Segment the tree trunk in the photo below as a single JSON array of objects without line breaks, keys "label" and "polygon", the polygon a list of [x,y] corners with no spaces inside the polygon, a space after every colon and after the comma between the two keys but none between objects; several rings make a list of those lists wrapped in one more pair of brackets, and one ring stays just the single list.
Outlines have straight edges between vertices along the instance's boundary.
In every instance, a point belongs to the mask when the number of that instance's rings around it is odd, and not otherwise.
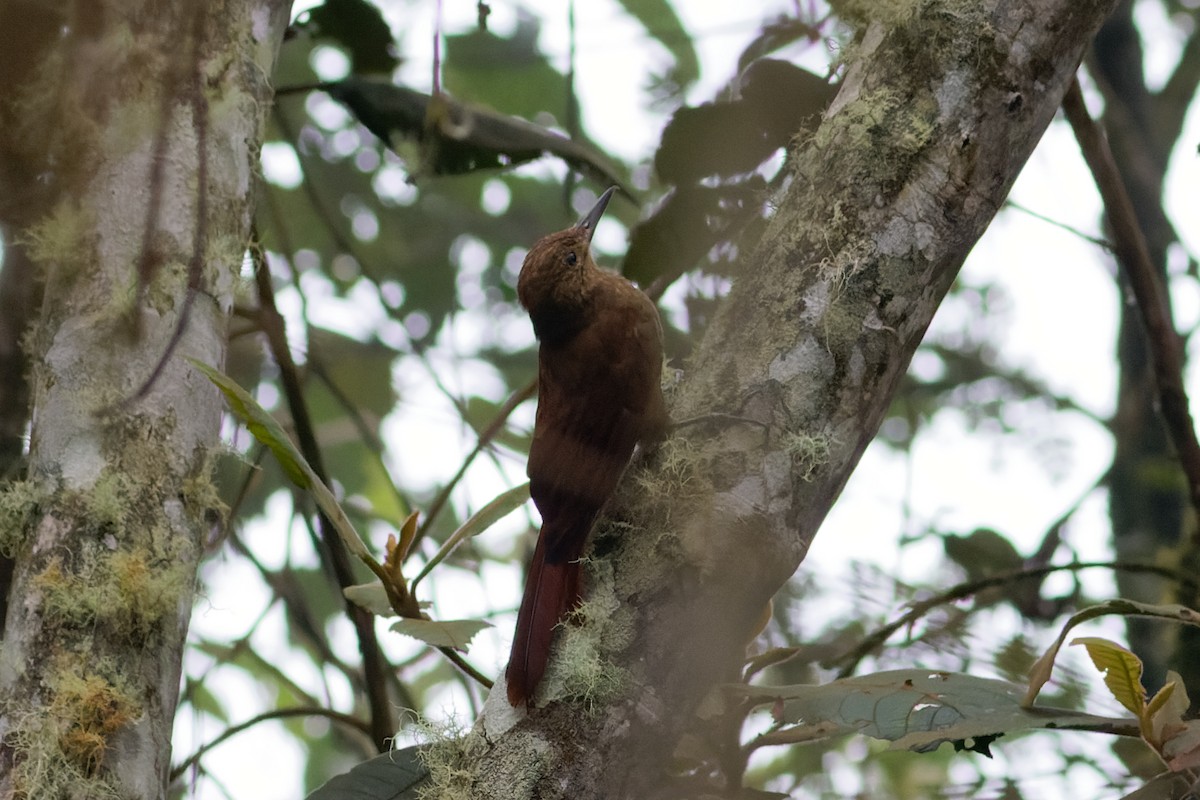
[{"label": "tree trunk", "polygon": [[674,748],[704,696],[720,681],[733,680],[766,601],[791,576],[877,427],[936,308],[1055,113],[1088,43],[1117,0],[997,0],[970,2],[835,3],[842,16],[865,18],[840,92],[817,133],[793,148],[795,174],[760,248],[749,257],[671,399],[676,420],[716,412],[751,420],[702,422],[683,428],[628,476],[594,539],[581,624],[561,634],[539,706],[529,717],[508,707],[499,685],[471,737],[431,749],[432,778],[480,798],[648,798],[668,795],[663,779]]},{"label": "tree trunk", "polygon": [[[220,394],[181,357],[222,364],[226,323],[247,242],[259,144],[270,93],[268,82],[290,7],[279,0],[248,0],[233,3],[61,4],[60,35],[21,88],[19,130],[4,134],[40,165],[37,180],[50,188],[45,213],[15,232],[45,283],[45,296],[27,339],[32,371],[32,426],[27,478],[0,496],[0,545],[16,557],[0,669],[0,797],[164,798],[183,649],[200,555],[219,505],[208,476],[219,438]],[[178,347],[143,397],[134,394],[152,375],[178,329]]]}]

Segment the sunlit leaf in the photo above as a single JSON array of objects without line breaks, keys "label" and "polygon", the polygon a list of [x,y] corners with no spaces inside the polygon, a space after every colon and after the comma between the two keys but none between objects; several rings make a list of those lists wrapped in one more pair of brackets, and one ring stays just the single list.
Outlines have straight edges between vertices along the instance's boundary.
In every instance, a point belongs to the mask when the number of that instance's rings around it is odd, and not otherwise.
[{"label": "sunlit leaf", "polygon": [[1085,647],[1094,665],[1103,674],[1105,683],[1113,697],[1126,709],[1137,715],[1142,715],[1146,702],[1145,689],[1141,682],[1143,667],[1142,662],[1132,652],[1116,643],[1100,637],[1082,637],[1072,640],[1071,645],[1081,645]]},{"label": "sunlit leaf", "polygon": [[1030,671],[1029,684],[1023,703],[1028,706],[1032,705],[1041,689],[1050,678],[1057,655],[1070,631],[1079,624],[1106,615],[1114,615],[1155,618],[1200,626],[1200,613],[1179,604],[1150,604],[1122,599],[1115,599],[1082,610],[1069,618],[1054,643],[1034,664]]}]

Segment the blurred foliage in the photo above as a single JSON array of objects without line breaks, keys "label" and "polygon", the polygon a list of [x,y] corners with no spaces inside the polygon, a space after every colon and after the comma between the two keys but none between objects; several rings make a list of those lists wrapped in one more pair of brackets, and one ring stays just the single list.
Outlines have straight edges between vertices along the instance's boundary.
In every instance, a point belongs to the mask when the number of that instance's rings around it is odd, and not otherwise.
[{"label": "blurred foliage", "polygon": [[[818,3],[796,3],[746,29],[737,73],[708,102],[682,103],[701,73],[695,38],[668,0],[620,0],[619,6],[658,46],[644,104],[668,113],[656,151],[629,165],[602,152],[578,126],[570,64],[544,42],[543,21],[522,10],[507,36],[483,25],[444,32],[441,64],[419,66],[426,77],[437,70],[442,94],[405,83],[406,55],[377,6],[362,0],[328,0],[300,16],[284,44],[273,81],[279,92],[267,136],[267,152],[294,154],[297,177],[260,182],[256,226],[326,470],[339,497],[379,558],[411,509],[422,512],[412,558],[428,560],[456,527],[506,487],[521,482],[533,407],[520,399],[536,373],[533,337],[515,296],[515,280],[526,246],[570,222],[608,180],[635,187],[609,213],[629,231],[624,273],[655,292],[682,287],[667,326],[668,356],[679,369],[710,318],[736,264],[763,235],[775,193],[791,179],[786,146],[819,118],[837,90],[837,76],[797,66],[848,44],[853,34]],[[1089,601],[1072,572],[1070,592],[1041,575],[973,589],[974,582],[1075,559],[1060,534],[1070,512],[1025,553],[1000,529],[959,530],[922,520],[905,520],[909,546],[928,560],[927,583],[912,586],[868,563],[851,563],[848,577],[831,579],[802,572],[776,596],[773,620],[755,648],[788,654],[755,677],[766,684],[792,685],[901,666],[994,674],[1019,683],[1062,615]],[[310,790],[357,763],[368,778],[414,767],[379,760],[360,722],[367,713],[360,653],[346,623],[341,590],[313,553],[312,507],[296,495],[290,524],[279,526],[277,499],[292,493],[278,465],[241,431],[218,472],[232,522],[203,577],[215,586],[235,563],[265,588],[260,617],[240,639],[217,641],[210,632],[193,634],[182,700],[192,717],[227,726],[248,716],[216,687],[232,671],[255,686],[267,708],[298,706],[331,713],[287,720],[286,730],[305,750],[305,779]],[[960,282],[946,302],[967,322],[926,341],[881,430],[879,441],[898,454],[909,453],[938,415],[957,414],[969,432],[1027,447],[1052,471],[1056,413],[1069,412],[1106,424],[1046,381],[1006,362],[997,346],[1007,300],[999,288]],[[771,724],[767,714],[697,724],[689,777],[715,781],[742,770],[745,785],[818,797],[843,797],[847,764],[861,777],[851,791],[878,798],[1022,796],[1021,755],[1052,740],[1047,733],[992,749],[1001,760],[1012,747],[1006,776],[946,747],[920,757],[846,739],[759,750],[749,762],[738,744]],[[451,703],[474,712],[485,692],[436,651],[387,635],[387,697],[402,711],[400,742],[417,740],[416,716]],[[280,388],[280,372],[258,332],[259,298],[242,298],[228,372],[289,428],[295,414]],[[484,571],[515,559],[511,549],[486,538],[465,543],[422,584],[424,601],[442,584],[473,587],[484,618],[513,611],[489,603]],[[1081,708],[1090,678],[1067,667],[1056,672],[1055,705]],[[344,53],[350,74],[322,77],[312,66],[326,47]],[[885,637],[871,637],[940,591],[947,596]],[[518,136],[499,144],[480,133],[481,119]],[[287,657],[262,651],[259,636],[287,640]],[[1063,752],[1064,769],[1075,759],[1110,775],[1114,765]],[[181,780],[190,784],[208,777],[201,757]],[[1173,20],[1191,16],[1190,3],[1171,2]],[[336,778],[319,797],[341,791]],[[272,507],[271,530],[259,523]],[[531,527],[518,513],[514,530]]]}]

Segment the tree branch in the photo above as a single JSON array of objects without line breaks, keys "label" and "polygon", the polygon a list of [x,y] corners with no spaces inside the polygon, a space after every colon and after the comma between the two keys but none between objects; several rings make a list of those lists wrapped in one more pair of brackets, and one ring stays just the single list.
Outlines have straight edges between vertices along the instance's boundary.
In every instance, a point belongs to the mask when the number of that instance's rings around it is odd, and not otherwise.
[{"label": "tree branch", "polygon": [[1136,300],[1147,334],[1163,419],[1174,444],[1187,480],[1189,496],[1193,507],[1200,512],[1200,447],[1182,378],[1184,362],[1183,341],[1175,330],[1165,288],[1160,281],[1130,200],[1103,132],[1088,113],[1078,81],[1074,80],[1063,101],[1063,108],[1098,187],[1113,234],[1116,255]]}]

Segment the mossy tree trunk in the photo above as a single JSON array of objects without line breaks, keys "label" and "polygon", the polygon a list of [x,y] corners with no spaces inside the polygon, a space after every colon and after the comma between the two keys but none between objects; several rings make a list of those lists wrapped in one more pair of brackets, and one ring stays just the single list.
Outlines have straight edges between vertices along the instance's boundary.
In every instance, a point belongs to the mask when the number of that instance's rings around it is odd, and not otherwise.
[{"label": "mossy tree trunk", "polygon": [[539,708],[528,717],[507,707],[502,686],[489,699],[483,718],[467,741],[431,749],[432,778],[450,796],[485,798],[611,798],[673,796],[662,785],[676,742],[691,727],[698,703],[717,682],[737,679],[737,667],[766,601],[798,568],[818,527],[872,438],[937,307],[1055,113],[1087,45],[1117,0],[928,0],[896,3],[836,2],[840,15],[863,23],[839,94],[815,135],[794,145],[795,176],[759,249],[749,257],[672,398],[675,419],[718,411],[754,420],[757,424],[717,423],[685,427],[627,480],[593,543],[583,624],[561,636]]},{"label": "mossy tree trunk", "polygon": [[[25,340],[31,370],[32,424],[26,479],[4,492],[0,529],[4,551],[15,558],[0,668],[0,797],[163,798],[182,655],[200,556],[219,504],[208,477],[218,443],[221,397],[181,356],[222,364],[225,327],[249,234],[251,202],[271,72],[291,5],[283,0],[254,0],[217,4],[193,0],[182,3],[80,3],[55,5],[55,30],[7,113],[6,149],[28,159],[42,206],[33,219],[8,218],[9,232],[38,272],[45,293]],[[153,374],[177,330],[183,335],[144,396],[134,396]],[[22,4],[8,4],[5,20],[21,19]],[[48,11],[30,3],[28,13],[44,17]]]}]

